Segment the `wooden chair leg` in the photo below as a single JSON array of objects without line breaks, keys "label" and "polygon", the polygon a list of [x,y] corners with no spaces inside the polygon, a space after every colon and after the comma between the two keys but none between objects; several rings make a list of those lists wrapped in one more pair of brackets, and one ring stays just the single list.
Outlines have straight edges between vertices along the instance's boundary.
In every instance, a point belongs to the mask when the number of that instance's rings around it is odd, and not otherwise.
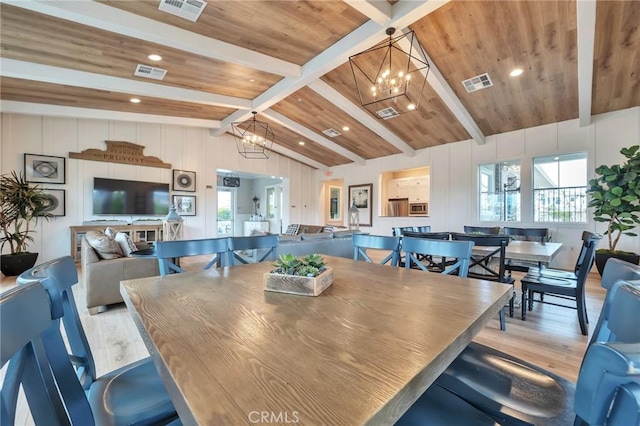
[{"label": "wooden chair leg", "polygon": [[522,291],[521,310],[521,318],[523,321],[526,320],[527,302],[528,304],[527,293],[527,288],[523,285]]},{"label": "wooden chair leg", "polygon": [[500,327],[501,331],[505,331],[506,329],[506,322],[504,308],[505,307],[501,308],[500,313],[499,311]]},{"label": "wooden chair leg", "polygon": [[509,315],[512,319],[514,315],[514,308],[515,290],[512,294],[512,296],[509,301]]},{"label": "wooden chair leg", "polygon": [[584,298],[576,297],[577,307],[577,311],[579,323],[582,335],[588,335],[588,328],[587,315],[585,307]]},{"label": "wooden chair leg", "polygon": [[533,301],[534,292],[530,290],[528,290],[528,299],[527,297],[528,303],[528,310],[532,312],[533,306],[534,299]]}]

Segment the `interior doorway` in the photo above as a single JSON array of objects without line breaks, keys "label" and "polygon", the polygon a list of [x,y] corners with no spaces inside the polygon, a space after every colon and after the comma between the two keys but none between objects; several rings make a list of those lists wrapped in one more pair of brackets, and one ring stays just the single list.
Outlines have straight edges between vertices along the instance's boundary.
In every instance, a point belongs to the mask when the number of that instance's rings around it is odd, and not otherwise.
[{"label": "interior doorway", "polygon": [[283,194],[283,187],[281,183],[277,185],[270,185],[265,187],[266,213],[265,219],[269,221],[269,228],[271,233],[282,234],[282,216]]},{"label": "interior doorway", "polygon": [[234,236],[234,231],[235,191],[232,189],[225,189],[219,188],[217,192],[217,236]]}]

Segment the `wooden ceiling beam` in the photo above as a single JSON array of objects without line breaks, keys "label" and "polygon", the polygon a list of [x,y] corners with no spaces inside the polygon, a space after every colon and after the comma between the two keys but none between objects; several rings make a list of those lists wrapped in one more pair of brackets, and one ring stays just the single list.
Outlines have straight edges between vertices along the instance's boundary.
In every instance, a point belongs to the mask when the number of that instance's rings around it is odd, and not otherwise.
[{"label": "wooden ceiling beam", "polygon": [[190,118],[148,114],[124,112],[109,110],[104,110],[35,103],[12,101],[0,101],[0,107],[3,112],[30,115],[36,115],[82,119],[116,120],[149,123],[178,125],[191,127],[210,128],[217,128],[220,121],[214,120],[196,119]]},{"label": "wooden ceiling beam", "polygon": [[362,165],[366,165],[366,160],[352,152],[318,134],[312,130],[271,109],[266,109],[261,113],[266,117],[272,121],[297,133],[306,138],[315,142],[324,147],[352,160],[357,164]]},{"label": "wooden ceiling beam", "polygon": [[[417,59],[428,62],[430,66],[427,76],[427,81],[449,109],[453,115],[454,115],[477,144],[482,145],[486,143],[485,136],[471,115],[464,106],[442,74],[428,55],[423,46],[424,57],[419,50],[415,50],[411,53],[418,56],[423,56]],[[402,38],[398,43],[403,50],[407,53],[411,48],[408,38]],[[424,65],[417,62],[416,66],[420,67]],[[405,28],[402,33],[407,33],[409,30]],[[421,70],[423,77],[426,70]],[[416,43],[420,44],[419,40],[416,39]]]},{"label": "wooden ceiling beam", "polygon": [[190,89],[186,89],[129,79],[103,75],[40,64],[32,63],[6,58],[0,58],[0,76],[71,86],[103,90],[132,95],[144,96],[230,108],[246,110],[251,109],[251,101],[246,99],[208,93]]},{"label": "wooden ceiling beam", "polygon": [[342,0],[347,4],[372,20],[381,25],[386,24],[392,17],[392,6],[387,0]]},{"label": "wooden ceiling beam", "polygon": [[591,1],[578,1],[576,7],[577,18],[578,64],[578,102],[579,122],[581,127],[588,126],[591,122],[592,103],[593,71],[595,39],[596,13],[596,0]]},{"label": "wooden ceiling beam", "polygon": [[[393,17],[384,27],[371,19],[302,66],[302,75],[297,78],[286,77],[256,98],[253,103],[253,110],[260,112],[266,109],[346,62],[350,56],[369,48],[387,37],[385,33],[387,27],[396,25],[400,27],[406,27],[449,1],[430,1],[425,2],[411,1],[399,1],[392,9]],[[226,132],[232,122],[245,120],[251,116],[251,112],[237,111],[221,121],[221,128],[215,132],[219,135]],[[402,3],[402,8],[396,8]]]},{"label": "wooden ceiling beam", "polygon": [[207,37],[182,29],[93,1],[60,1],[52,2],[13,0],[6,0],[5,3],[25,9],[100,29],[151,42],[210,58],[240,65],[250,68],[286,77],[300,77],[302,68],[296,64],[272,57],[261,53]]},{"label": "wooden ceiling beam", "polygon": [[415,156],[415,151],[412,147],[384,126],[375,118],[367,112],[363,110],[322,80],[316,80],[307,86],[328,100],[372,131],[400,150],[400,151],[409,156]]}]

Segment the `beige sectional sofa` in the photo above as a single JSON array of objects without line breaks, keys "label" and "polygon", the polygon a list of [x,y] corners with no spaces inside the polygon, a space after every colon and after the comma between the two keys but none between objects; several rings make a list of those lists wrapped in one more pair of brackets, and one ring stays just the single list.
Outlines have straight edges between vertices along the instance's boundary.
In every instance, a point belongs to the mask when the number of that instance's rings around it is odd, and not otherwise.
[{"label": "beige sectional sofa", "polygon": [[[104,260],[100,258],[94,249],[90,246],[84,236],[81,244],[82,256],[82,270],[86,292],[86,306],[92,316],[105,310],[107,305],[123,302],[120,292],[120,281],[125,280],[159,275],[158,260],[154,257],[148,258],[126,257]],[[147,248],[146,242],[142,248]]]}]

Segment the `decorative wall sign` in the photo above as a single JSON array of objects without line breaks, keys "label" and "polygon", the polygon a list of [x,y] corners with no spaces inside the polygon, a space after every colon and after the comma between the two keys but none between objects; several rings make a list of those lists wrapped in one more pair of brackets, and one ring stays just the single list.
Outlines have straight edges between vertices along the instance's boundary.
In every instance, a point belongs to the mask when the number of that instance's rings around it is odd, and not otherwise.
[{"label": "decorative wall sign", "polygon": [[24,153],[24,167],[26,179],[29,182],[55,184],[65,184],[65,159],[66,158]]},{"label": "decorative wall sign", "polygon": [[196,173],[192,171],[177,170],[175,168],[173,171],[173,191],[196,192]]},{"label": "decorative wall sign", "polygon": [[44,196],[47,198],[49,205],[46,211],[50,213],[54,216],[65,216],[65,190],[59,189],[43,189],[42,191]]},{"label": "decorative wall sign", "polygon": [[177,213],[182,216],[196,216],[196,196],[173,195],[173,204],[175,208]]},{"label": "decorative wall sign", "polygon": [[372,184],[361,184],[359,185],[350,185],[348,188],[348,205],[349,209],[355,202],[355,206],[359,209],[359,225],[368,227],[372,226],[372,212],[373,208],[372,203]]},{"label": "decorative wall sign", "polygon": [[70,152],[68,157],[79,159],[126,164],[164,168],[170,169],[172,164],[163,162],[159,158],[151,156],[145,156],[143,152],[144,146],[122,141],[105,141],[107,146],[107,150],[103,151],[96,149],[88,149],[78,153]]}]

